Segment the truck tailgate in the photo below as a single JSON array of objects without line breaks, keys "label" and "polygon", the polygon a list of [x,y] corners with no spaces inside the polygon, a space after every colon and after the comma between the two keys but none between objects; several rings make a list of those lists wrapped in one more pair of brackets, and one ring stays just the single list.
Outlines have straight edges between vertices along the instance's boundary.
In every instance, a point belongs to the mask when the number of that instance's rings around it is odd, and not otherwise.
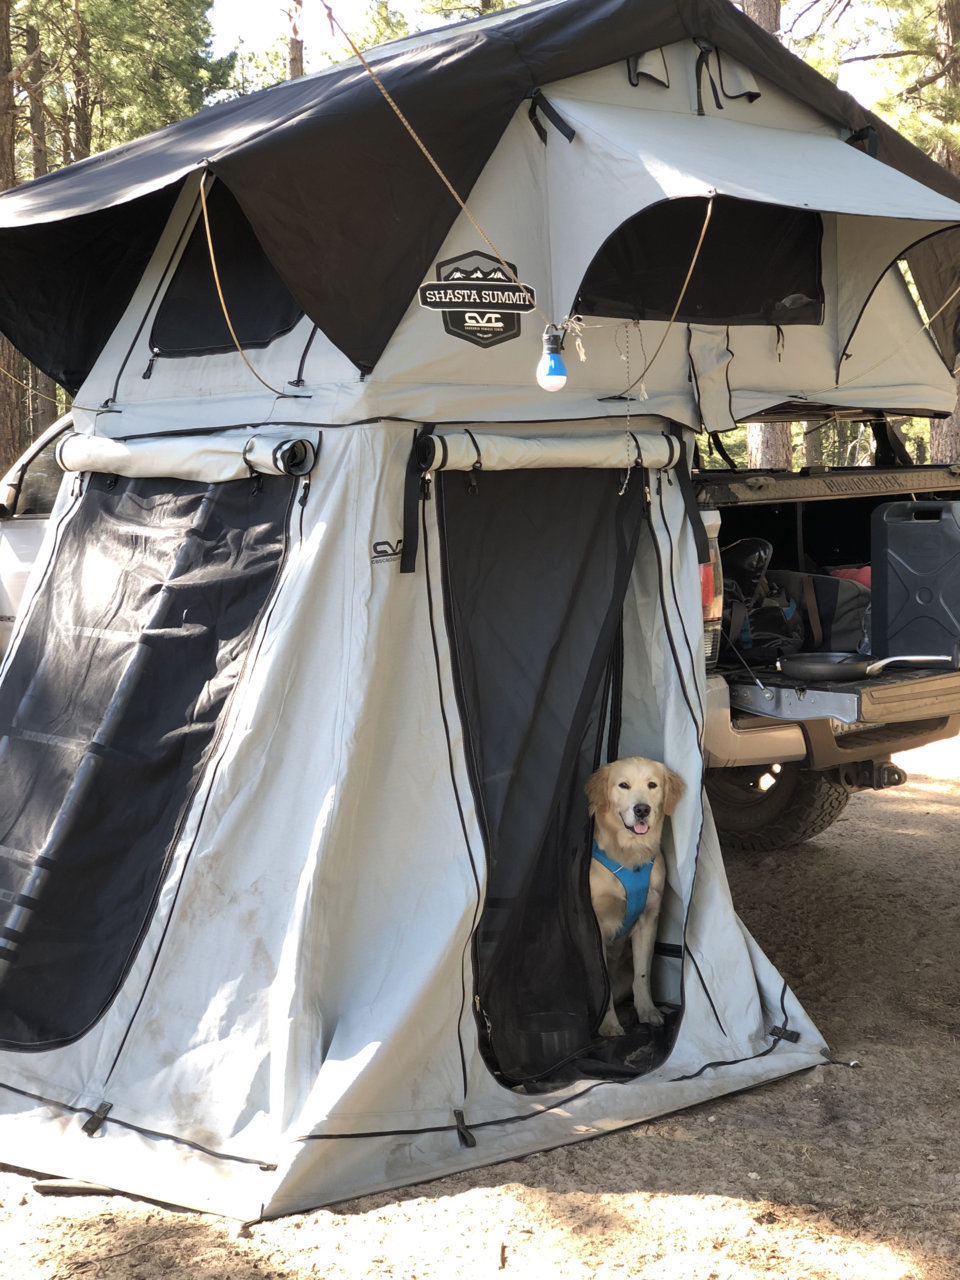
[{"label": "truck tailgate", "polygon": [[881,673],[858,682],[821,680],[802,683],[775,673],[761,673],[754,682],[740,672],[729,676],[731,708],[776,719],[798,721],[827,718],[846,724],[888,724],[948,716],[960,713],[960,672],[901,671]]}]

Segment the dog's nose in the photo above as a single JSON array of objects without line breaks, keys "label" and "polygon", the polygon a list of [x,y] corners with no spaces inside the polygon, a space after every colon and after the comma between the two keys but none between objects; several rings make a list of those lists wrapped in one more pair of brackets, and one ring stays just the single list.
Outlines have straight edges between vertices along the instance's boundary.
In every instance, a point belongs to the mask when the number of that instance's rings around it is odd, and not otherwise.
[{"label": "dog's nose", "polygon": [[643,803],[636,803],[633,808],[634,814],[637,821],[642,821],[646,819],[650,812],[650,805]]}]

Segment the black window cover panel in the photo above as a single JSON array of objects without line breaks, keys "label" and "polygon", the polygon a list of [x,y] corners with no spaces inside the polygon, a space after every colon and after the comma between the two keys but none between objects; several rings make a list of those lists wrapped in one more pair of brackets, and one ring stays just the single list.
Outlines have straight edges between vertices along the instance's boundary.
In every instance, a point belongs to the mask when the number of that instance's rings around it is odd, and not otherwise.
[{"label": "black window cover panel", "polygon": [[111,1002],[142,940],[181,820],[243,663],[257,621],[271,595],[284,554],[286,521],[295,482],[286,477],[216,484],[93,476],[74,516],[64,527],[61,545],[0,689],[0,956],[0,1048],[45,1049],[76,1039],[92,1026]]},{"label": "black window cover panel", "polygon": [[606,675],[616,645],[624,596],[644,517],[643,487],[635,478],[619,498],[620,475],[609,471],[483,472],[474,495],[461,474],[437,475],[448,627],[475,797],[484,829],[488,869],[487,893],[476,939],[476,980],[481,1009],[481,1039],[488,1064],[509,1083],[553,1073],[575,1039],[578,1049],[589,1043],[605,1007],[606,987],[598,930],[589,901],[585,781],[599,762],[608,690]]},{"label": "black window cover panel", "polygon": [[[230,318],[242,348],[261,348],[293,328],[304,313],[267,258],[250,225],[233,196],[223,184],[216,184],[206,199],[218,275]],[[197,221],[155,317],[150,339],[153,352],[166,356],[187,356],[236,350],[224,317],[213,274],[203,215]]]},{"label": "black window cover panel", "polygon": [[[676,319],[686,323],[791,325],[821,323],[824,300],[821,273],[822,222],[819,213],[717,195],[703,244]],[[605,242],[589,267],[580,288],[575,309],[584,314],[630,319],[670,321],[706,219],[707,200],[693,197],[663,202],[642,211],[621,225]]]}]

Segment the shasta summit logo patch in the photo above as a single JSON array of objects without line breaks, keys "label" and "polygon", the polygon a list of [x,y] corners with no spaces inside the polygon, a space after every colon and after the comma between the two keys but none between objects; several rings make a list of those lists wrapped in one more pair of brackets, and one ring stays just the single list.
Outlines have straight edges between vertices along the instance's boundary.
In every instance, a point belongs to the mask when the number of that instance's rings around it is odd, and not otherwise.
[{"label": "shasta summit logo patch", "polygon": [[[420,306],[441,312],[446,332],[480,347],[490,347],[520,336],[520,314],[533,310],[537,301],[532,286],[517,283],[495,257],[478,251],[437,263],[437,281],[419,286]],[[516,266],[508,262],[509,269],[516,275]]]}]

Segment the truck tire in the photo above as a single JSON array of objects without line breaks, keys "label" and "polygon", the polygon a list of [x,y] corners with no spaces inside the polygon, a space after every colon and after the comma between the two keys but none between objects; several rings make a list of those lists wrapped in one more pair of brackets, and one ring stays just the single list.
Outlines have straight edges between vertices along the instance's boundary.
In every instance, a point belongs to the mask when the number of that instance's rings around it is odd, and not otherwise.
[{"label": "truck tire", "polygon": [[706,789],[723,851],[735,852],[769,852],[794,846],[822,832],[838,819],[846,806],[849,794],[842,784],[821,771],[806,769],[795,763],[707,770]]}]

